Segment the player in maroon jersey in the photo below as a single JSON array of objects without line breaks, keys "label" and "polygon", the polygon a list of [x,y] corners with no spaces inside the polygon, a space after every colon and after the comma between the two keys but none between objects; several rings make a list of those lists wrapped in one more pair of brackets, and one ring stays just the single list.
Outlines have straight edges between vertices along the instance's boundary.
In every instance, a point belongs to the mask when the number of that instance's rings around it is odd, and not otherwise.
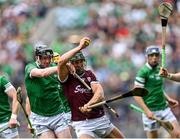
[{"label": "player in maroon jersey", "polygon": [[[90,70],[86,70],[84,69],[85,63],[85,58],[80,50],[81,50],[86,47],[83,47],[84,41],[89,38],[82,38],[79,46],[71,50],[67,53],[61,56],[61,60],[58,65],[59,77],[59,78],[63,86],[64,92],[66,96],[68,99],[70,105],[72,116],[72,125],[75,130],[76,133],[78,138],[94,138],[98,137],[117,138],[122,138],[124,137],[122,133],[112,124],[105,114],[104,111],[103,107],[99,107],[91,109],[87,107],[104,99],[104,94],[103,89],[101,85],[97,80],[94,74]],[[91,88],[91,90],[88,90],[78,79],[74,77],[72,71],[69,71],[69,66],[74,66],[77,75],[78,74]],[[70,64],[66,63],[70,60]],[[78,108],[81,107],[81,109]]]}]

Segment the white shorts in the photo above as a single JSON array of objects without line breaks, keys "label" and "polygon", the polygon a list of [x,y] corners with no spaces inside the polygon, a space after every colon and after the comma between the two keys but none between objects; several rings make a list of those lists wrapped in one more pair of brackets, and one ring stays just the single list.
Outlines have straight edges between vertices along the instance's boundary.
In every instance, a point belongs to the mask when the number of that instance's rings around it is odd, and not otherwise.
[{"label": "white shorts", "polygon": [[39,115],[32,112],[31,112],[30,116],[30,120],[32,123],[32,125],[35,130],[37,136],[38,136],[44,132],[46,132],[50,130],[55,132],[56,135],[59,132],[69,128],[68,124],[67,123],[65,118],[64,117],[64,113],[56,114],[58,115],[48,117]]},{"label": "white shorts", "polygon": [[[155,121],[157,120],[152,120],[148,118],[147,117],[145,114],[142,114],[143,124],[145,132],[146,131],[154,131],[159,129],[160,128],[160,124],[157,122]],[[153,112],[157,118],[161,119],[162,120],[166,120],[171,122],[176,120],[176,118],[172,112],[169,107],[165,109],[164,110],[156,111]]]},{"label": "white shorts", "polygon": [[71,126],[72,124],[71,116],[71,112],[66,112],[68,113],[64,113],[64,117],[66,120],[67,124]]},{"label": "white shorts", "polygon": [[77,137],[79,137],[84,134],[89,135],[93,137],[105,137],[113,130],[114,126],[110,121],[108,117],[104,115],[105,116],[103,116],[99,118],[92,119],[80,121],[74,121],[73,120],[72,125],[75,130]]},{"label": "white shorts", "polygon": [[[8,128],[8,129],[3,131],[3,132],[0,133],[0,138],[13,138],[18,136],[18,131],[17,127],[15,128]],[[6,123],[1,123],[0,125],[0,129],[5,128],[3,127],[8,127],[8,122]]]}]

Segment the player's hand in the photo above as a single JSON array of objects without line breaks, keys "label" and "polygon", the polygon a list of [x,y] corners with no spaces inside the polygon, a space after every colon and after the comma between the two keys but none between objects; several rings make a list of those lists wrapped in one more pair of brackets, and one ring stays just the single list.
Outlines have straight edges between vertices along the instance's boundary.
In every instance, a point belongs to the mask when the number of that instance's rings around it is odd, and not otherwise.
[{"label": "player's hand", "polygon": [[177,100],[170,98],[166,101],[168,101],[170,107],[173,108],[177,107],[179,104],[179,102]]},{"label": "player's hand", "polygon": [[91,41],[89,37],[83,37],[80,41],[80,45],[79,45],[81,48],[82,49],[86,48],[90,43]]},{"label": "player's hand", "polygon": [[28,127],[27,127],[30,133],[34,134],[35,130],[33,127],[32,129],[28,123]]},{"label": "player's hand", "polygon": [[8,124],[10,128],[14,128],[21,125],[19,123],[17,120],[18,119],[12,118],[10,119]]},{"label": "player's hand", "polygon": [[169,74],[167,70],[168,69],[166,69],[162,67],[161,66],[159,73],[159,75],[165,78],[167,78]]},{"label": "player's hand", "polygon": [[90,105],[86,104],[82,107],[79,107],[79,110],[83,113],[89,112],[93,110],[87,106],[89,106]]},{"label": "player's hand", "polygon": [[148,118],[153,120],[154,115],[153,112],[149,111],[151,110],[146,110],[145,113]]}]

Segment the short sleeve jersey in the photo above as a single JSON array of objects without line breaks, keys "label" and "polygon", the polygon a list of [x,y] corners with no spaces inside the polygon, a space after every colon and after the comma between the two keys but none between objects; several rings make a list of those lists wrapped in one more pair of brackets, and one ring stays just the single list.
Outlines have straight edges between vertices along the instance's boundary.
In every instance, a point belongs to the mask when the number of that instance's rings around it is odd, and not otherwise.
[{"label": "short sleeve jersey", "polygon": [[135,85],[138,85],[146,88],[149,92],[149,94],[143,97],[143,99],[145,103],[151,111],[163,110],[164,109],[167,107],[166,99],[164,95],[163,88],[163,78],[159,76],[159,73],[160,67],[158,66],[154,68],[152,68],[147,62],[138,72],[136,76],[135,83]]},{"label": "short sleeve jersey", "polygon": [[[44,116],[52,116],[63,112],[63,106],[60,97],[60,91],[61,87],[58,80],[57,75],[58,74],[53,74],[49,76],[45,77],[31,77],[30,73],[32,69],[36,68],[40,68],[35,61],[34,63],[29,63],[25,68],[25,82],[27,93],[30,101],[31,111],[35,113]],[[53,66],[55,65],[51,65],[49,66]]]},{"label": "short sleeve jersey", "polygon": [[10,106],[8,99],[7,91],[13,87],[11,83],[10,83],[6,77],[2,76],[0,76],[0,123],[6,122],[9,121],[11,115],[11,111]]},{"label": "short sleeve jersey", "polygon": [[[72,120],[75,121],[79,121],[87,119],[91,119],[100,117],[104,115],[104,111],[103,107],[101,107],[93,108],[91,112],[87,113],[82,113],[79,109],[79,107],[85,106],[83,105],[89,102],[89,101],[93,96],[93,95],[92,91],[90,91],[76,78],[70,74],[67,80],[63,83],[62,83],[64,91],[65,94],[68,99],[68,101],[70,105],[72,116]],[[92,82],[97,82],[97,80],[94,74],[89,70],[88,70],[80,77],[89,85],[89,87]]]}]

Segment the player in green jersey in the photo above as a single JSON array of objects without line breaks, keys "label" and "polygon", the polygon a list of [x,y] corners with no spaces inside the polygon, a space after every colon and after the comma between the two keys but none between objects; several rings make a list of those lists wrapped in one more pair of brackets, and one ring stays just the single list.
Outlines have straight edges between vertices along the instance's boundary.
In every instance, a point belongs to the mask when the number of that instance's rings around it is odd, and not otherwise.
[{"label": "player in green jersey", "polygon": [[[60,97],[64,107],[64,112],[67,113],[67,117],[70,122],[71,117],[70,114],[71,116],[70,108],[66,97],[65,96],[63,91],[61,87]],[[53,62],[57,65],[60,60],[60,54],[56,52],[53,52]]]},{"label": "player in green jersey", "polygon": [[163,77],[173,81],[180,82],[180,72],[176,73],[169,73],[167,69],[163,68],[161,68],[160,71],[160,75]]},{"label": "player in green jersey", "polygon": [[153,118],[154,115],[159,118],[165,120],[167,120],[171,122],[174,128],[172,132],[171,133],[171,137],[180,137],[180,128],[178,123],[174,115],[168,106],[168,104],[174,107],[178,105],[177,101],[171,98],[166,94],[164,93],[163,88],[163,79],[159,74],[160,67],[159,65],[160,55],[160,51],[158,47],[156,46],[148,46],[146,50],[147,63],[139,70],[136,76],[135,83],[135,87],[142,87],[146,88],[149,92],[149,94],[143,98],[139,97],[134,97],[136,101],[143,109],[145,113],[144,115],[143,113],[143,118],[144,130],[146,131],[148,139],[149,138],[154,138],[158,137],[158,132],[157,132],[160,126]]},{"label": "player in green jersey", "polygon": [[35,129],[37,136],[46,138],[50,137],[51,138],[59,137],[57,138],[71,138],[71,135],[68,124],[64,116],[64,108],[61,98],[62,100],[62,95],[60,96],[61,91],[61,86],[59,83],[57,76],[57,68],[56,64],[52,63],[53,52],[52,49],[44,45],[38,45],[35,51],[36,61],[28,64],[25,69],[25,83],[28,96],[29,100],[31,113],[30,114],[30,119],[32,123],[34,129]]},{"label": "player in green jersey", "polygon": [[[62,89],[62,86],[61,88],[60,97],[63,104],[63,106],[65,114],[65,118],[69,124],[71,128],[71,132],[73,132],[73,130],[71,124],[72,124],[71,121],[71,112],[67,98],[66,98]],[[61,59],[60,54],[56,52],[53,52],[53,60],[52,60],[57,66],[58,63]]]},{"label": "player in green jersey", "polygon": [[[18,107],[17,94],[16,89],[14,87],[5,76],[0,76],[0,129],[4,128],[5,127],[9,127],[8,129],[0,133],[0,138],[15,138],[19,136],[18,133],[17,127],[16,127],[18,123],[17,120]],[[12,104],[11,109],[8,99],[10,98],[12,100]]]}]

